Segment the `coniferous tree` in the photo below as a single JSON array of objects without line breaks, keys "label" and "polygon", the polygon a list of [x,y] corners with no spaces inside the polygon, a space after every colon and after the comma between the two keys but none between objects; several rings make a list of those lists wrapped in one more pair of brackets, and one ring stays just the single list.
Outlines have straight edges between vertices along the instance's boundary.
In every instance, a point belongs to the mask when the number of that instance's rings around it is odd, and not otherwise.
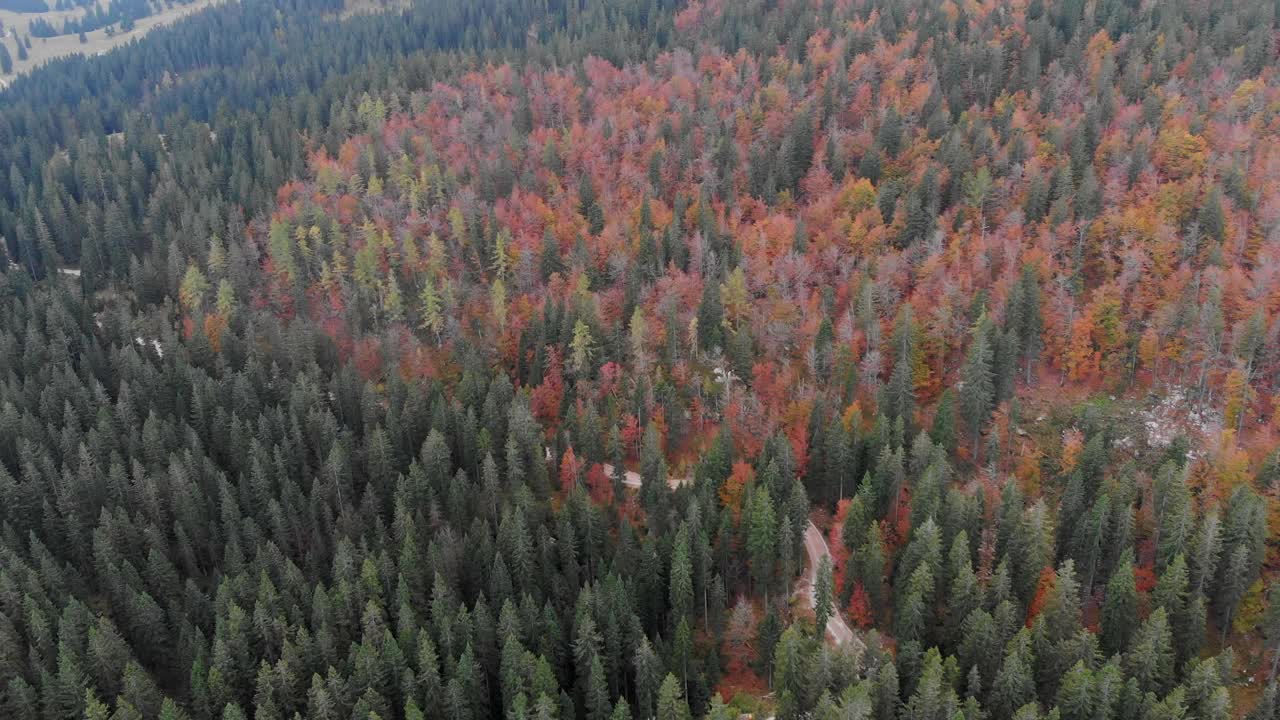
[{"label": "coniferous tree", "polygon": [[637,712],[641,718],[652,717],[656,711],[660,686],[664,684],[661,675],[661,665],[647,638],[643,636],[635,653],[634,661],[636,682]]},{"label": "coniferous tree", "polygon": [[1131,637],[1137,628],[1138,612],[1138,601],[1133,569],[1131,562],[1127,557],[1113,574],[1107,584],[1101,614],[1101,646],[1108,655],[1122,653],[1128,649]]},{"label": "coniferous tree", "polygon": [[1268,678],[1268,684],[1274,684],[1280,664],[1280,581],[1272,581],[1268,587],[1266,598],[1267,606],[1263,620],[1263,631],[1270,646],[1272,655]]},{"label": "coniferous tree", "polygon": [[775,576],[775,565],[778,555],[776,521],[772,502],[767,491],[760,489],[753,496],[747,533],[747,544],[752,577],[757,589],[763,592],[767,598]]},{"label": "coniferous tree", "polygon": [[655,717],[658,720],[688,720],[690,716],[690,711],[681,691],[679,682],[673,674],[668,674],[659,688]]},{"label": "coniferous tree", "polygon": [[962,386],[959,393],[959,405],[970,439],[972,455],[976,457],[980,438],[991,410],[994,406],[994,382],[992,366],[991,323],[984,314],[974,326],[972,340],[961,370]]},{"label": "coniferous tree", "polygon": [[710,352],[715,348],[724,346],[723,331],[724,314],[721,299],[719,284],[704,277],[703,291],[697,314],[697,347],[706,352]]},{"label": "coniferous tree", "polygon": [[1174,662],[1174,655],[1171,632],[1166,613],[1163,608],[1157,608],[1137,629],[1124,656],[1124,665],[1129,674],[1136,680],[1141,691],[1162,694],[1168,690],[1173,678]]},{"label": "coniferous tree", "polygon": [[999,669],[995,676],[990,695],[990,711],[994,718],[1013,718],[1019,709],[1035,699],[1035,683],[1033,673],[1034,661],[1030,632],[1023,629],[1010,641]]},{"label": "coniferous tree", "polygon": [[819,638],[825,637],[827,623],[833,612],[833,591],[832,568],[829,556],[824,555],[819,562],[817,570],[814,592],[815,596],[814,606],[815,614],[815,632]]}]

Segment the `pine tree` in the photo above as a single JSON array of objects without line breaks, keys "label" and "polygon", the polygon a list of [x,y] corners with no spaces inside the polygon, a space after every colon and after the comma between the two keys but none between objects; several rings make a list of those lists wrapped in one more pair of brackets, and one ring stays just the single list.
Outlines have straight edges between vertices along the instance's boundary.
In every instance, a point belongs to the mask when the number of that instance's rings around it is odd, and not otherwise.
[{"label": "pine tree", "polygon": [[783,631],[781,621],[775,608],[771,604],[766,610],[764,619],[760,624],[757,631],[756,645],[758,664],[758,671],[765,675],[770,687],[773,687],[774,653]]},{"label": "pine tree", "polygon": [[760,489],[753,496],[747,536],[747,543],[751,574],[757,590],[762,591],[767,599],[774,578],[775,564],[777,556],[777,526],[772,502],[767,491]]},{"label": "pine tree", "polygon": [[680,677],[682,685],[686,692],[689,685],[689,668],[693,653],[693,641],[692,630],[687,616],[679,621],[674,633],[671,652],[671,661],[680,671]]},{"label": "pine tree", "polygon": [[884,150],[885,154],[892,158],[896,157],[901,147],[903,128],[901,116],[895,107],[890,106],[886,112],[876,136],[876,145]]},{"label": "pine tree", "polygon": [[563,274],[566,269],[562,259],[559,243],[555,237],[549,225],[543,232],[539,266],[540,274],[544,282],[550,279],[553,274],[559,273]]},{"label": "pine tree", "polygon": [[1128,649],[1131,637],[1137,627],[1137,594],[1133,569],[1131,560],[1126,558],[1113,574],[1107,584],[1105,596],[1101,612],[1101,643],[1103,649],[1108,655],[1122,653]]},{"label": "pine tree", "polygon": [[814,609],[815,607],[815,632],[819,638],[825,637],[827,622],[833,612],[833,603],[832,570],[830,556],[824,555],[820,560],[816,576]]},{"label": "pine tree", "polygon": [[975,324],[970,345],[961,372],[961,386],[959,396],[959,405],[970,437],[972,457],[976,459],[981,435],[994,404],[994,380],[992,367],[993,353],[990,342],[991,323],[984,313]]},{"label": "pine tree", "polygon": [[1221,199],[1221,193],[1217,188],[1213,188],[1206,196],[1205,200],[1198,213],[1197,218],[1201,232],[1207,237],[1219,242],[1223,241],[1225,233],[1225,222]]},{"label": "pine tree", "polygon": [[1277,671],[1280,667],[1280,581],[1273,580],[1268,588],[1267,597],[1267,607],[1264,617],[1263,630],[1271,650],[1272,658],[1268,678],[1268,684],[1274,684],[1277,676]]},{"label": "pine tree", "polygon": [[1153,692],[1161,695],[1168,690],[1173,678],[1174,664],[1174,653],[1171,633],[1166,613],[1163,608],[1157,608],[1141,625],[1134,634],[1128,650],[1124,657],[1124,666],[1129,675],[1137,680],[1139,688],[1144,692]]},{"label": "pine tree", "polygon": [[659,689],[655,716],[656,720],[689,720],[691,714],[682,694],[679,682],[675,676],[669,673],[663,681]]},{"label": "pine tree", "polygon": [[982,599],[982,590],[972,566],[970,555],[967,533],[962,530],[956,536],[952,543],[948,558],[950,583],[945,604],[946,621],[943,635],[948,647],[956,648],[963,637],[963,624],[969,614],[980,607]]},{"label": "pine tree", "polygon": [[592,369],[591,361],[595,353],[595,344],[590,327],[580,319],[574,324],[573,335],[570,345],[569,365],[572,371],[578,376],[584,378],[590,374]]},{"label": "pine tree", "polygon": [[1155,478],[1154,493],[1157,534],[1156,557],[1156,568],[1164,570],[1175,555],[1184,553],[1191,539],[1193,520],[1190,504],[1190,494],[1183,479],[1183,474],[1174,462],[1169,462],[1160,467]]},{"label": "pine tree", "polygon": [[693,571],[689,548],[689,531],[687,523],[682,523],[677,533],[671,563],[670,572],[669,599],[673,624],[688,618],[693,606]]},{"label": "pine tree", "polygon": [[625,697],[619,697],[611,715],[609,720],[632,720],[632,715],[628,704]]},{"label": "pine tree", "polygon": [[941,657],[936,648],[926,653],[920,678],[916,684],[915,690],[904,708],[904,717],[919,718],[926,720],[951,720],[955,715],[960,702],[946,677]]},{"label": "pine tree", "polygon": [[857,564],[861,581],[870,596],[872,607],[877,609],[883,607],[885,602],[883,590],[885,567],[886,563],[879,523],[873,521],[868,524],[866,540],[857,557]]},{"label": "pine tree", "polygon": [[433,334],[438,343],[444,322],[439,294],[432,279],[428,277],[423,279],[423,285],[419,295],[420,306],[420,327]]},{"label": "pine tree", "polygon": [[603,210],[600,206],[594,184],[589,174],[584,173],[580,179],[578,192],[579,196],[578,212],[587,220],[589,232],[593,235],[598,235],[604,230],[605,220]]},{"label": "pine tree", "polygon": [[633,662],[635,667],[637,707],[637,713],[640,718],[646,718],[653,717],[656,710],[659,690],[659,686],[663,683],[661,673],[661,664],[651,646],[647,637],[642,637],[635,653]]},{"label": "pine tree", "polygon": [[108,720],[110,715],[110,711],[108,707],[98,699],[92,688],[88,688],[84,690],[84,712],[83,716],[84,720]]},{"label": "pine tree", "polygon": [[900,642],[917,641],[923,643],[927,639],[926,632],[930,625],[931,601],[934,590],[934,576],[928,563],[920,563],[909,577],[899,594],[900,598],[895,609],[894,619],[895,635]]},{"label": "pine tree", "polygon": [[715,282],[710,278],[703,278],[703,292],[696,316],[697,324],[697,343],[699,348],[705,352],[711,352],[716,348],[724,346],[723,333],[724,312],[721,302],[719,283]]},{"label": "pine tree", "polygon": [[915,337],[918,332],[909,303],[903,304],[896,319],[892,343],[895,355],[895,363],[888,382],[882,390],[881,407],[887,416],[891,419],[901,418],[907,431],[910,432],[915,405],[914,373],[917,357]]},{"label": "pine tree", "polygon": [[1034,662],[1030,632],[1023,628],[1009,643],[1003,661],[993,683],[990,700],[990,709],[995,720],[1008,720],[1013,718],[1018,709],[1035,699],[1035,682],[1033,674]]},{"label": "pine tree", "polygon": [[955,426],[955,405],[954,393],[951,388],[947,388],[940,396],[936,407],[932,426],[930,430],[930,436],[934,444],[950,452],[954,451],[957,443],[957,434]]},{"label": "pine tree", "polygon": [[599,656],[592,658],[589,674],[586,681],[585,702],[587,720],[609,720],[613,712],[609,699],[609,695],[604,668]]},{"label": "pine tree", "polygon": [[1092,671],[1080,660],[1066,673],[1058,690],[1055,703],[1061,714],[1062,720],[1090,720],[1094,717],[1095,689]]},{"label": "pine tree", "polygon": [[1153,602],[1156,607],[1165,609],[1173,631],[1179,664],[1192,657],[1186,652],[1191,648],[1188,642],[1190,635],[1196,631],[1192,624],[1188,602],[1188,588],[1189,582],[1187,568],[1184,556],[1180,553],[1173,558],[1159,578],[1153,594]]}]

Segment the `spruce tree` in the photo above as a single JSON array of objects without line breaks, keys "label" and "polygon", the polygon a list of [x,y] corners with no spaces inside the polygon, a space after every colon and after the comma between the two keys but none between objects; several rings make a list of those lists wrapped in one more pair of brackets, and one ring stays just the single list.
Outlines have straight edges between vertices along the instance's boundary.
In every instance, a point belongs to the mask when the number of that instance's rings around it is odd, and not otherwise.
[{"label": "spruce tree", "polygon": [[991,344],[991,323],[984,313],[973,327],[972,337],[961,372],[961,386],[959,394],[959,405],[970,439],[972,457],[976,458],[981,435],[994,404],[993,351]]},{"label": "spruce tree", "polygon": [[1166,612],[1163,608],[1157,608],[1140,626],[1134,634],[1128,650],[1124,656],[1124,666],[1129,675],[1136,680],[1140,689],[1144,692],[1153,692],[1159,695],[1167,692],[1173,680],[1174,656],[1172,636]]},{"label": "spruce tree", "polygon": [[682,694],[679,682],[675,676],[669,673],[662,682],[658,692],[655,719],[660,720],[689,720],[691,714]]},{"label": "spruce tree", "polygon": [[815,632],[818,638],[825,638],[827,622],[833,613],[833,590],[832,569],[830,556],[824,554],[819,563],[816,575],[814,610],[815,608]]},{"label": "spruce tree", "polygon": [[1107,584],[1101,614],[1101,642],[1103,650],[1108,654],[1124,653],[1129,647],[1130,639],[1137,627],[1137,594],[1133,569],[1131,561],[1127,557],[1113,574]]}]

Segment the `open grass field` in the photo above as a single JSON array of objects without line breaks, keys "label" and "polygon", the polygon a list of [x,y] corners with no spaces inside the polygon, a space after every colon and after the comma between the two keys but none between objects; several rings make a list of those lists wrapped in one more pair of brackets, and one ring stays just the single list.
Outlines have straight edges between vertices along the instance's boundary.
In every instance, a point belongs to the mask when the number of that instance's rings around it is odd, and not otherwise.
[{"label": "open grass field", "polygon": [[195,0],[187,4],[174,4],[153,15],[137,20],[134,29],[128,32],[112,32],[110,27],[86,33],[87,42],[81,43],[78,36],[74,34],[47,38],[32,37],[27,60],[19,60],[17,50],[17,37],[28,37],[30,24],[39,17],[60,28],[67,19],[80,17],[85,11],[80,9],[31,14],[0,10],[0,18],[5,28],[3,41],[9,50],[14,62],[14,74],[0,77],[0,87],[7,85],[13,78],[50,60],[75,54],[100,54],[138,38],[153,29],[226,0]]},{"label": "open grass field", "polygon": [[[137,20],[133,30],[124,33],[109,27],[86,33],[87,42],[81,43],[76,33],[49,38],[32,37],[27,60],[18,60],[17,39],[30,36],[30,24],[37,19],[43,19],[60,29],[67,20],[81,17],[85,12],[83,8],[59,11],[53,10],[42,13],[23,13],[0,9],[0,21],[5,29],[0,41],[6,45],[13,60],[13,73],[0,76],[0,90],[16,77],[50,60],[76,54],[94,55],[101,54],[142,36],[151,30],[219,3],[236,0],[195,0],[186,4],[174,4],[153,15]],[[348,0],[343,15],[378,12],[403,8],[409,4],[408,0]]]}]

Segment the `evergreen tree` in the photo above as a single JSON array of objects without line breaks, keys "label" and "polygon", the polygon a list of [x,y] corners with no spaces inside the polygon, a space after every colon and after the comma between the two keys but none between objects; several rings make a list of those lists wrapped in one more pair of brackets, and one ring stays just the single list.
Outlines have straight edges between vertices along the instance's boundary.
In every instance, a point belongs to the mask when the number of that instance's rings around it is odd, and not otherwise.
[{"label": "evergreen tree", "polygon": [[659,688],[655,718],[659,720],[689,720],[691,713],[681,691],[679,682],[673,674],[668,674]]},{"label": "evergreen tree", "polygon": [[1272,581],[1268,587],[1267,596],[1267,608],[1264,615],[1263,631],[1270,646],[1272,655],[1268,678],[1268,684],[1274,684],[1277,676],[1277,671],[1280,667],[1280,581]]},{"label": "evergreen tree", "polygon": [[1101,642],[1103,650],[1109,654],[1123,653],[1128,649],[1131,637],[1137,628],[1137,594],[1132,563],[1127,557],[1113,574],[1107,585],[1101,613]]},{"label": "evergreen tree", "polygon": [[1095,707],[1095,688],[1092,670],[1082,661],[1078,661],[1064,677],[1056,696],[1055,704],[1064,720],[1089,720],[1094,717]]},{"label": "evergreen tree", "polygon": [[708,278],[704,278],[702,295],[696,316],[697,324],[697,346],[705,352],[712,352],[714,348],[723,347],[724,343],[722,326],[724,321],[724,316],[720,293],[719,284]]},{"label": "evergreen tree", "polygon": [[753,495],[747,534],[748,553],[752,578],[757,589],[763,592],[767,599],[775,575],[775,565],[778,555],[776,522],[772,502],[767,491],[760,489]]},{"label": "evergreen tree", "polygon": [[814,604],[815,614],[815,632],[819,638],[825,637],[827,622],[833,613],[833,591],[832,568],[829,556],[825,555],[821,558],[818,566],[814,590],[815,596]]},{"label": "evergreen tree", "polygon": [[1005,652],[1004,659],[994,680],[990,696],[990,709],[993,718],[1002,719],[1014,717],[1018,709],[1035,700],[1035,683],[1033,674],[1034,660],[1031,644],[1031,634],[1024,628],[1011,640]]},{"label": "evergreen tree", "polygon": [[636,685],[637,709],[638,716],[642,718],[653,717],[656,712],[660,685],[664,686],[661,675],[661,664],[648,641],[647,637],[642,637],[634,657]]},{"label": "evergreen tree", "polygon": [[981,435],[994,404],[993,351],[991,345],[991,321],[983,314],[973,328],[972,339],[961,372],[961,386],[959,394],[959,405],[970,438],[972,455],[976,458]]},{"label": "evergreen tree", "polygon": [[1124,656],[1124,668],[1136,680],[1141,691],[1162,694],[1168,690],[1173,679],[1174,657],[1171,632],[1165,610],[1158,607],[1140,626],[1134,634],[1128,651]]}]

